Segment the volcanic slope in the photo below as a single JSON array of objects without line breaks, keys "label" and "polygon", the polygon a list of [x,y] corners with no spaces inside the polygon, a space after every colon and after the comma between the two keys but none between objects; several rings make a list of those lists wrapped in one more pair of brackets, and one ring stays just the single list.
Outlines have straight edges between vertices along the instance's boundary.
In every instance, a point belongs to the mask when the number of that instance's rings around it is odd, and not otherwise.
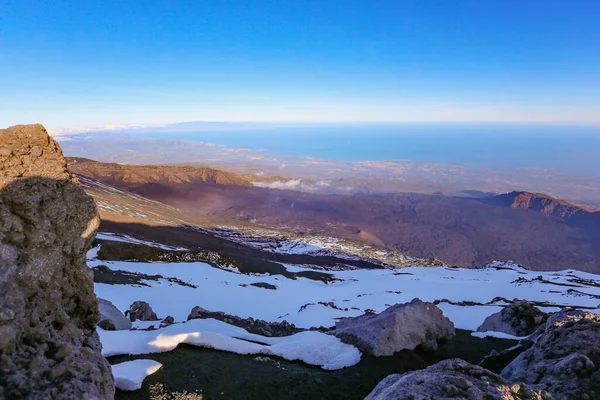
[{"label": "volcanic slope", "polygon": [[[80,176],[90,178],[99,184],[117,185],[118,189],[169,205],[182,211],[182,221],[211,221],[213,226],[223,224],[246,229],[250,236],[262,236],[269,228],[300,235],[333,237],[401,251],[415,257],[436,258],[448,264],[464,267],[477,267],[494,260],[511,260],[533,269],[544,270],[559,270],[571,268],[592,272],[600,272],[600,227],[596,213],[564,211],[571,217],[565,218],[560,214],[507,206],[505,198],[475,199],[409,193],[353,195],[318,194],[286,190],[270,189],[252,186],[249,177],[224,172],[220,179],[217,170],[196,169],[189,167],[135,166],[71,160],[70,169]],[[155,171],[144,175],[144,180],[138,181],[139,171]],[[125,179],[121,176],[133,176],[137,178]]]}]

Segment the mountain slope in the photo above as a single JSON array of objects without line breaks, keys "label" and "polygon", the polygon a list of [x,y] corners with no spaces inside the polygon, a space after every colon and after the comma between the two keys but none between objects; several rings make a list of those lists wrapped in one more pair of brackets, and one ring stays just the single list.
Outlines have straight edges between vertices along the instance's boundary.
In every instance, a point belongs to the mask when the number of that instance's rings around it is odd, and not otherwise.
[{"label": "mountain slope", "polygon": [[[581,212],[567,203],[541,197],[498,196],[495,200],[463,198],[409,193],[344,195],[308,193],[290,190],[278,190],[238,184],[207,184],[201,180],[181,183],[173,181],[159,184],[159,189],[135,183],[127,184],[122,179],[119,183],[126,190],[182,210],[185,219],[210,220],[214,225],[242,226],[246,228],[249,236],[262,236],[269,228],[291,233],[299,237],[308,236],[315,237],[324,236],[369,243],[409,254],[415,257],[435,258],[449,264],[464,267],[477,267],[494,260],[511,260],[537,270],[561,270],[570,268],[593,272],[600,272],[600,213]],[[115,173],[124,170],[145,170],[145,167],[105,164],[100,167],[106,170],[106,176],[96,173],[92,176],[103,184],[113,182]],[[92,174],[80,165],[71,163],[71,169],[81,174]],[[511,204],[522,205],[542,212],[510,208]],[[179,167],[170,166],[176,175]]]},{"label": "mountain slope", "polygon": [[129,187],[138,185],[151,184],[170,185],[174,184],[179,185],[214,184],[221,185],[252,186],[248,178],[236,174],[209,168],[205,168],[181,166],[155,165],[128,165],[113,163],[103,163],[83,158],[67,157],[67,161],[70,170],[74,173],[98,180],[117,187]]}]

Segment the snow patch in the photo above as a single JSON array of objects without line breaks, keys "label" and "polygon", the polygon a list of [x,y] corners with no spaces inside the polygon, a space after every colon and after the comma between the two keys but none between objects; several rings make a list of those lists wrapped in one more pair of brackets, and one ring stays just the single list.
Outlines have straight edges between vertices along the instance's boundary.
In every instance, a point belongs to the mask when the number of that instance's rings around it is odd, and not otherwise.
[{"label": "snow patch", "polygon": [[163,365],[153,360],[143,359],[135,360],[116,364],[111,366],[116,388],[126,391],[131,391],[140,389],[145,378],[159,370]]},{"label": "snow patch", "polygon": [[504,339],[515,340],[521,340],[527,338],[528,336],[521,337],[508,334],[503,332],[487,331],[485,332],[473,332],[470,334],[474,337],[482,338],[491,337]]},{"label": "snow patch", "polygon": [[285,337],[267,337],[249,333],[243,329],[214,319],[197,319],[153,331],[104,331],[98,327],[98,333],[103,347],[102,354],[106,357],[123,354],[135,355],[170,351],[182,343],[242,354],[258,354],[278,356],[291,361],[302,361],[308,364],[320,366],[326,370],[335,370],[357,364],[360,360],[361,354],[355,347],[343,343],[336,337],[318,332],[308,331]]}]

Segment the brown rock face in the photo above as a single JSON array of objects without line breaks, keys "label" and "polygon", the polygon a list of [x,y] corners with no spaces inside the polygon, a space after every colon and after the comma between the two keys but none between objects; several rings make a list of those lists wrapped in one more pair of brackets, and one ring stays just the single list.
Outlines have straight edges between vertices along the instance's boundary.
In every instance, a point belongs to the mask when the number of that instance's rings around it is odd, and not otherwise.
[{"label": "brown rock face", "polygon": [[101,355],[101,345],[95,330],[99,317],[96,298],[93,292],[92,273],[86,266],[86,253],[94,237],[99,221],[94,202],[79,186],[77,181],[68,171],[60,148],[41,125],[26,125],[0,130],[0,398],[57,399],[105,399],[114,397],[114,385],[110,365]]}]

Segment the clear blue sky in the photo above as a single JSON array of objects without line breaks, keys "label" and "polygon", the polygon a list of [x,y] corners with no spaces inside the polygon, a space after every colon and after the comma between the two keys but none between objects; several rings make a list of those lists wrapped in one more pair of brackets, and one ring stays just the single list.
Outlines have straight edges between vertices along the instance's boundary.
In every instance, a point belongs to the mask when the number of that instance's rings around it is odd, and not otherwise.
[{"label": "clear blue sky", "polygon": [[476,0],[260,1],[124,1],[38,1],[0,1],[0,127],[17,123],[42,122],[50,128],[149,123],[153,124],[195,120],[218,121],[520,121],[600,123],[600,1],[596,0]]}]

